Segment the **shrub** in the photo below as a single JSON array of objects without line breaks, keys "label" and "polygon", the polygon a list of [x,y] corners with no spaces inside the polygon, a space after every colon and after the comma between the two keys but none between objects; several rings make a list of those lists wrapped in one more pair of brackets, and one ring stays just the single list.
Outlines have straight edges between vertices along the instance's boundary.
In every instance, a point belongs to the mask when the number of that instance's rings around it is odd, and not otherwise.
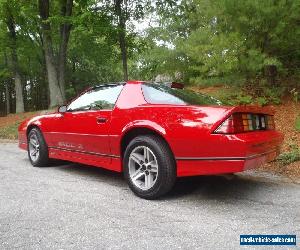
[{"label": "shrub", "polygon": [[292,163],[300,160],[300,149],[297,144],[290,144],[289,146],[290,150],[279,155],[277,159],[282,166],[288,165]]},{"label": "shrub", "polygon": [[300,116],[298,115],[295,122],[295,128],[299,133],[300,131]]},{"label": "shrub", "polygon": [[293,88],[290,92],[292,96],[294,102],[297,104],[299,99],[299,92],[295,89],[297,88]]}]

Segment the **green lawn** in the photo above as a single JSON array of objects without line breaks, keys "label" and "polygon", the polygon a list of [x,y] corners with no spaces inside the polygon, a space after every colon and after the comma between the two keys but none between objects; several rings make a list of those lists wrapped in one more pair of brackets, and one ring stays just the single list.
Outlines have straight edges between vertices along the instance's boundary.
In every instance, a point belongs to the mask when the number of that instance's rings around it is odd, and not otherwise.
[{"label": "green lawn", "polygon": [[3,139],[7,139],[16,140],[18,137],[18,127],[20,123],[21,122],[16,122],[12,124],[10,124],[8,125],[0,128],[0,138]]}]

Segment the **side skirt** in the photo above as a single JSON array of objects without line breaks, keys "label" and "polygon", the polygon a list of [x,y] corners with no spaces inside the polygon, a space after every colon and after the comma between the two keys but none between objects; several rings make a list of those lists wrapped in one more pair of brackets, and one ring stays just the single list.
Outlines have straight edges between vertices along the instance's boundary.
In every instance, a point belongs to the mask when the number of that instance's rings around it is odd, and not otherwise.
[{"label": "side skirt", "polygon": [[118,172],[122,172],[121,159],[119,158],[113,157],[94,154],[89,154],[81,152],[76,151],[62,150],[55,148],[53,148],[49,147],[49,158],[64,160],[73,162],[78,163],[99,167]]}]

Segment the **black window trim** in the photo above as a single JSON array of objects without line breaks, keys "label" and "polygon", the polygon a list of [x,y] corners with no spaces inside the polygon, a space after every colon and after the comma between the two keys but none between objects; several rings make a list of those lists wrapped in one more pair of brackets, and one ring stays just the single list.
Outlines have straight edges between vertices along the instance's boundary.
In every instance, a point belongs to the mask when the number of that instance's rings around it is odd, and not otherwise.
[{"label": "black window trim", "polygon": [[[109,83],[105,83],[93,86],[88,88],[75,98],[73,99],[68,103],[66,112],[70,113],[83,112],[89,112],[106,111],[113,111],[119,98],[120,94],[121,94],[126,83],[127,82],[113,82]],[[80,97],[90,91],[93,90],[105,87],[112,87],[121,86],[119,85],[123,85],[123,87],[120,92],[116,100],[112,109],[108,109],[90,110],[83,110],[85,109],[79,110],[68,110],[69,106]]]},{"label": "black window trim", "polygon": [[[145,86],[155,88],[151,85],[155,84],[162,85],[165,83],[157,82],[143,82],[145,83],[141,84],[141,91],[143,96],[146,103],[152,105],[170,105],[169,103],[155,103],[149,102],[149,101],[145,95],[145,90],[144,92],[143,86]],[[180,106],[185,106],[189,104],[184,105],[186,104],[173,104],[171,105]]]},{"label": "black window trim", "polygon": [[[142,94],[146,103],[153,105],[169,105],[186,106],[190,105],[205,106],[218,106],[223,105],[221,101],[212,96],[200,93],[196,93],[195,91],[195,94],[204,96],[205,98],[209,98],[214,101],[214,103],[208,104],[191,104],[183,100],[183,102],[186,104],[179,104],[161,103],[154,103],[149,101],[145,94],[145,92],[143,88],[143,86],[146,86],[154,88],[153,85],[160,85],[163,87],[169,88],[172,89],[176,89],[178,88],[173,88],[165,85],[165,83],[157,82],[145,82],[141,84],[141,88]],[[180,99],[179,97],[175,96],[176,97]],[[181,90],[183,90],[182,88]],[[193,90],[192,92],[194,92]]]}]

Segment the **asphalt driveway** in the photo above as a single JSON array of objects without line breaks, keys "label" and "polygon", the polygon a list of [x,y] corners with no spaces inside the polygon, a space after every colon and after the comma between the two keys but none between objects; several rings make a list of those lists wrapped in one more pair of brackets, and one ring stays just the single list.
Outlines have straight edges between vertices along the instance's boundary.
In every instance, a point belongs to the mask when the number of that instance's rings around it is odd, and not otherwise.
[{"label": "asphalt driveway", "polygon": [[[52,167],[42,168],[34,168],[29,163],[26,152],[19,150],[16,144],[2,143],[0,147],[0,249],[175,249],[255,249],[251,247],[239,247],[239,234],[297,234],[299,247],[300,225],[300,185],[283,182],[272,177],[268,178],[254,177],[249,173],[230,179],[223,177],[199,177],[180,180],[169,195],[158,201],[146,201],[134,196],[121,175],[97,168],[75,164],[59,163]],[[270,247],[259,247],[258,249],[270,249]],[[275,249],[288,249],[285,247],[278,247]]]}]

